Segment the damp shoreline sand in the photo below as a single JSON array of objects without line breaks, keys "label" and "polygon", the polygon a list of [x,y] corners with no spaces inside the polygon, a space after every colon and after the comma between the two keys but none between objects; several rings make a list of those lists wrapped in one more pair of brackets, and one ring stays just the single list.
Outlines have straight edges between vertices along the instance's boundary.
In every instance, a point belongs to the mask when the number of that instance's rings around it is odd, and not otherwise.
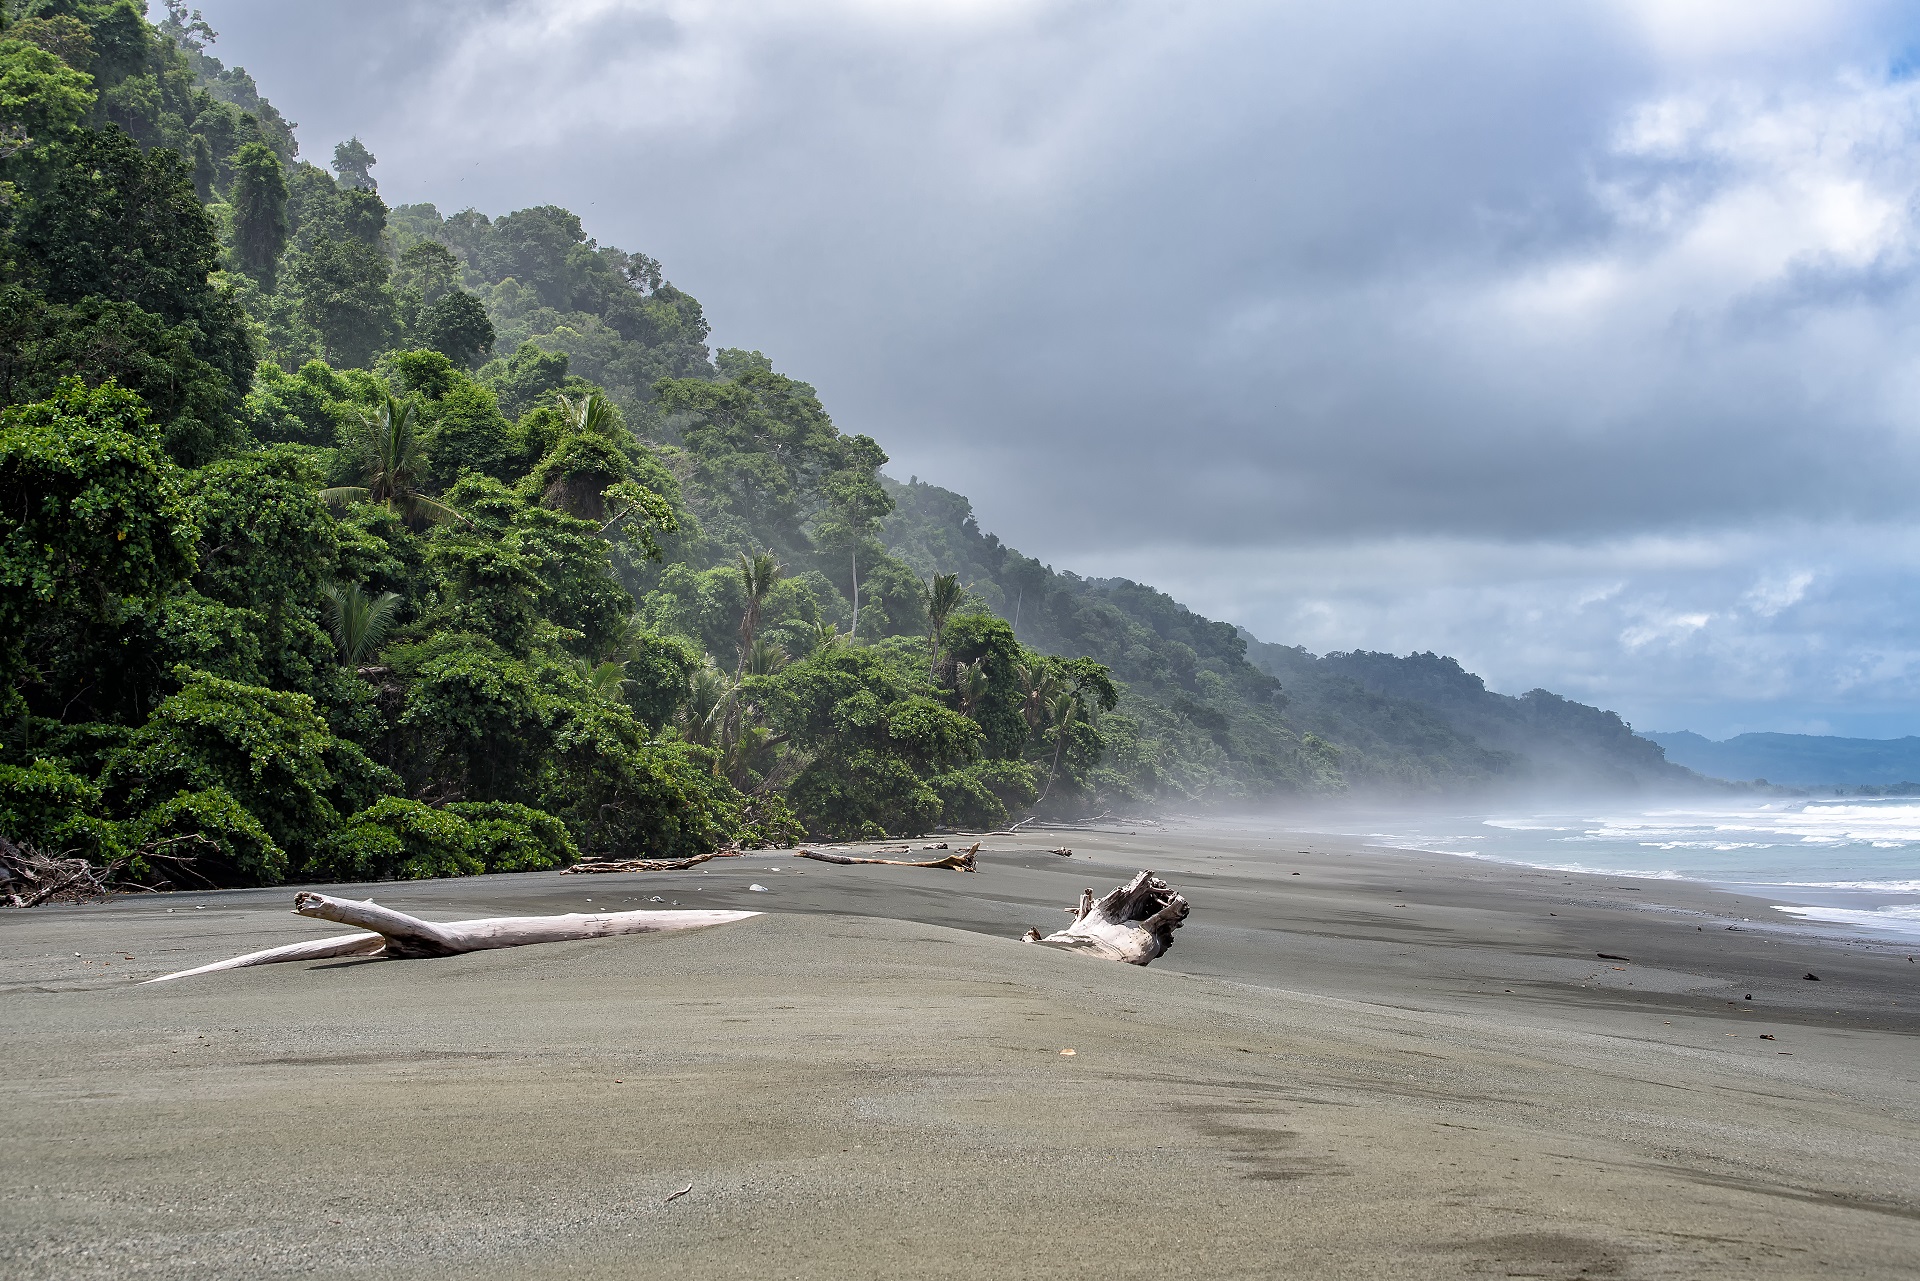
[{"label": "damp shoreline sand", "polygon": [[[769,916],[690,934],[589,941],[417,962],[290,964],[141,988],[133,980],[338,929],[290,915],[291,889],[145,897],[0,915],[0,987],[9,1035],[0,1058],[0,1274],[9,1278],[318,1276],[1059,1277],[1910,1276],[1920,1248],[1919,968],[1900,939],[1786,921],[1765,901],[1686,882],[1639,882],[1392,850],[1268,825],[1193,826],[986,838],[981,874],[827,865],[766,853],[666,874],[498,877],[334,889],[433,918],[679,905],[763,909]],[[1026,925],[1049,926],[1084,886],[1107,888],[1143,866],[1161,871],[1195,906],[1169,955],[1143,970],[1017,944]]]}]

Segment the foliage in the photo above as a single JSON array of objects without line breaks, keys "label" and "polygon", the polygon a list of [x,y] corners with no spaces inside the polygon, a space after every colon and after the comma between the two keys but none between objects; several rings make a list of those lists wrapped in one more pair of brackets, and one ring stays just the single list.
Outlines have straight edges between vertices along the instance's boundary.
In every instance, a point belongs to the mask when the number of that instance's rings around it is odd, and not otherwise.
[{"label": "foliage", "polygon": [[477,874],[484,870],[475,830],[463,817],[406,798],[387,797],[345,821],[329,835],[311,870],[317,874],[340,880],[416,879]]},{"label": "foliage", "polygon": [[[167,448],[182,463],[204,462],[233,440],[233,414],[249,388],[254,362],[253,341],[234,292],[209,284],[221,256],[213,225],[200,203],[184,160],[166,149],[146,153],[128,134],[111,126],[105,130],[71,129],[43,147],[33,148],[39,168],[15,219],[13,283],[27,292],[14,292],[13,344],[27,349],[9,361],[25,367],[8,381],[24,380],[26,395],[45,394],[48,361],[75,357],[72,372],[140,373],[147,390],[166,384],[153,374],[156,363],[177,370],[195,390],[176,404],[193,412],[164,422]],[[144,359],[120,348],[145,346],[157,337],[162,351]]]},{"label": "foliage", "polygon": [[473,834],[473,851],[489,873],[547,870],[577,861],[579,850],[565,824],[551,814],[523,805],[507,802],[466,802],[447,805],[446,812],[466,820]]},{"label": "foliage", "polygon": [[289,230],[286,214],[288,192],[279,158],[264,143],[247,143],[235,153],[229,203],[233,209],[235,256],[240,270],[255,278],[268,293],[274,289],[279,258],[287,242]]},{"label": "foliage", "polygon": [[424,489],[428,468],[425,449],[418,427],[418,405],[411,399],[401,400],[389,392],[382,395],[376,412],[363,414],[353,440],[360,454],[364,485],[338,486],[325,490],[321,496],[332,502],[356,500],[382,506],[387,512],[410,521],[441,523],[465,520],[453,508],[428,496]]},{"label": "foliage", "polygon": [[496,331],[482,304],[474,295],[462,290],[452,290],[425,306],[411,331],[417,345],[443,353],[463,368],[472,369],[491,354],[496,338]]},{"label": "foliage", "polygon": [[224,788],[215,787],[195,792],[182,792],[157,804],[140,816],[135,829],[140,846],[151,848],[167,844],[179,858],[191,860],[192,877],[219,885],[271,885],[283,882],[289,870],[287,856],[252,813]]},{"label": "foliage", "polygon": [[326,584],[322,586],[323,613],[343,663],[354,667],[377,652],[392,624],[402,599],[398,593],[386,592],[370,597],[359,584],[346,585]]},{"label": "foliage", "polygon": [[162,454],[138,399],[109,385],[89,391],[77,379],[68,381],[53,400],[0,412],[0,617],[0,629],[17,638],[51,613],[74,613],[105,618],[121,613],[128,598],[153,599],[186,576],[195,566],[193,547],[196,531],[175,469]]},{"label": "foliage", "polygon": [[941,818],[942,800],[928,779],[974,761],[982,735],[977,724],[923,693],[922,677],[906,666],[901,650],[825,649],[770,676],[747,678],[748,689],[765,706],[768,722],[791,740],[808,742],[814,754],[787,792],[796,813],[809,829],[833,837],[856,837],[872,828],[893,836],[923,831]]},{"label": "foliage", "polygon": [[144,810],[181,793],[222,789],[239,802],[298,866],[314,855],[337,824],[342,807],[351,810],[368,784],[390,781],[354,744],[335,738],[307,695],[248,686],[200,672],[180,672],[181,689],[161,702],[149,720],[131,733],[126,747],[108,764],[105,780],[108,794],[128,810]]},{"label": "foliage", "polygon": [[54,137],[76,126],[89,113],[95,98],[91,80],[81,65],[90,60],[90,42],[84,28],[68,16],[62,25],[59,15],[52,19],[27,19],[35,25],[22,32],[27,23],[16,24],[10,33],[13,38],[0,39],[0,125],[19,125],[30,139]]},{"label": "foliage", "polygon": [[101,788],[52,760],[35,759],[24,768],[0,763],[0,834],[45,850],[63,852],[71,851],[94,857],[118,852],[119,841],[111,823],[105,820]]}]

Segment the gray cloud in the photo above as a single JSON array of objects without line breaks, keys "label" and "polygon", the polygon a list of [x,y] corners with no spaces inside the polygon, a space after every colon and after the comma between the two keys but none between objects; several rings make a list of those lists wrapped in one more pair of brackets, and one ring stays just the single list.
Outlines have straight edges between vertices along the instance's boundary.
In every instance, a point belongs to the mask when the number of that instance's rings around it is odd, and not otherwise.
[{"label": "gray cloud", "polygon": [[[1280,641],[1457,650],[1505,688],[1544,683],[1670,725],[1920,717],[1900,630],[1912,621],[1849,556],[1900,577],[1919,419],[1920,85],[1898,68],[1920,25],[1902,5],[1774,0],[1163,5],[1083,0],[807,3],[586,0],[460,5],[402,0],[311,9],[233,2],[214,14],[224,56],[249,65],[319,154],[350,132],[374,147],[388,197],[501,210],[549,200],[578,208],[601,239],[651,252],[708,305],[720,343],[758,347],[819,387],[842,426],[881,438],[896,466],[971,494],[987,526],[1054,563],[1139,576]],[[1736,603],[1778,572],[1815,572],[1803,600],[1766,614]],[[1713,548],[1698,566],[1667,563],[1652,548]]]}]

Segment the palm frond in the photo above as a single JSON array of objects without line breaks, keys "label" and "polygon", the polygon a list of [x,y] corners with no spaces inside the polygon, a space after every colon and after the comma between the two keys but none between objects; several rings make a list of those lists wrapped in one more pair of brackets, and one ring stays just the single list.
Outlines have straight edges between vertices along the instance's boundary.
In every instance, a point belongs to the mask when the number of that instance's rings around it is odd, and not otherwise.
[{"label": "palm frond", "polygon": [[755,640],[747,654],[743,667],[744,673],[750,675],[772,675],[788,665],[791,657],[778,645],[762,638]]},{"label": "palm frond", "polygon": [[988,692],[990,684],[985,668],[985,656],[962,665],[956,671],[955,688],[960,701],[962,714],[972,715],[980,700]]},{"label": "palm frond", "polygon": [[957,574],[936,574],[930,580],[922,594],[924,606],[933,632],[936,637],[944,630],[945,624],[964,599],[965,589],[961,586]]},{"label": "palm frond", "polygon": [[592,694],[601,699],[618,699],[627,682],[625,675],[626,661],[609,660],[594,664],[584,660],[577,660],[577,665]]},{"label": "palm frond", "polygon": [[589,391],[578,398],[556,393],[555,399],[574,430],[581,433],[598,435],[611,438],[617,435],[619,420],[617,408],[603,395],[596,391]]},{"label": "palm frond", "polygon": [[838,629],[836,623],[824,621],[815,625],[811,632],[807,635],[809,656],[831,650],[845,643],[846,638]]},{"label": "palm frond", "polygon": [[369,598],[360,584],[344,585],[329,583],[322,585],[322,612],[344,663],[356,667],[365,659],[376,653],[394,622],[402,597],[393,591]]},{"label": "palm frond", "polygon": [[451,506],[421,494],[415,493],[407,496],[404,502],[404,510],[409,517],[435,524],[458,524],[474,529],[474,522]]}]

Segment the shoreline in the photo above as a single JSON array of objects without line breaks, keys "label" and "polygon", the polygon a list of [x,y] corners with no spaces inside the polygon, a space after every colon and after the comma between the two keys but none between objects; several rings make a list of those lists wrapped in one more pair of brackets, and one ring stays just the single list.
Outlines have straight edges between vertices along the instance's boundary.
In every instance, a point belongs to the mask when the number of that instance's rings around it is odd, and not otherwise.
[{"label": "shoreline", "polygon": [[[469,1277],[917,1277],[1085,1275],[1077,1240],[1124,1241],[1102,1273],[1148,1281],[1179,1260],[1212,1277],[1542,1277],[1906,1277],[1920,1248],[1920,1084],[1912,1067],[1920,967],[1890,947],[1762,925],[1762,901],[1678,881],[1649,886],[1231,825],[986,839],[979,873],[814,863],[772,850],[670,873],[506,876],[324,888],[435,919],[646,907],[736,907],[769,913],[735,925],[409,961],[294,963],[141,987],[136,980],[339,928],[291,914],[292,889],[175,893],[0,915],[0,1011],[15,1034],[0,1052],[0,1270],[14,1278]],[[1142,969],[1020,945],[1017,935],[1145,866],[1164,874],[1194,905],[1169,954]]]},{"label": "shoreline", "polygon": [[[1741,898],[1767,898],[1775,920],[1787,920],[1808,928],[1838,930],[1845,937],[1857,937],[1851,930],[1920,947],[1920,876],[1894,882],[1745,880],[1698,871],[1603,868],[1570,861],[1554,862],[1544,853],[1532,859],[1517,854],[1445,849],[1446,840],[1471,838],[1396,838],[1387,833],[1361,834],[1312,823],[1282,824],[1283,830],[1335,840],[1356,840],[1381,849],[1470,860],[1544,872],[1629,880],[1651,884],[1679,883],[1706,886]],[[1473,812],[1446,815],[1455,820],[1492,818],[1501,811]],[[1395,814],[1361,810],[1356,813],[1378,819],[1390,819]],[[1885,909],[1910,909],[1911,915],[1885,915]],[[1244,820],[1250,825],[1273,822],[1272,818]],[[1419,820],[1420,810],[1397,812]]]}]

